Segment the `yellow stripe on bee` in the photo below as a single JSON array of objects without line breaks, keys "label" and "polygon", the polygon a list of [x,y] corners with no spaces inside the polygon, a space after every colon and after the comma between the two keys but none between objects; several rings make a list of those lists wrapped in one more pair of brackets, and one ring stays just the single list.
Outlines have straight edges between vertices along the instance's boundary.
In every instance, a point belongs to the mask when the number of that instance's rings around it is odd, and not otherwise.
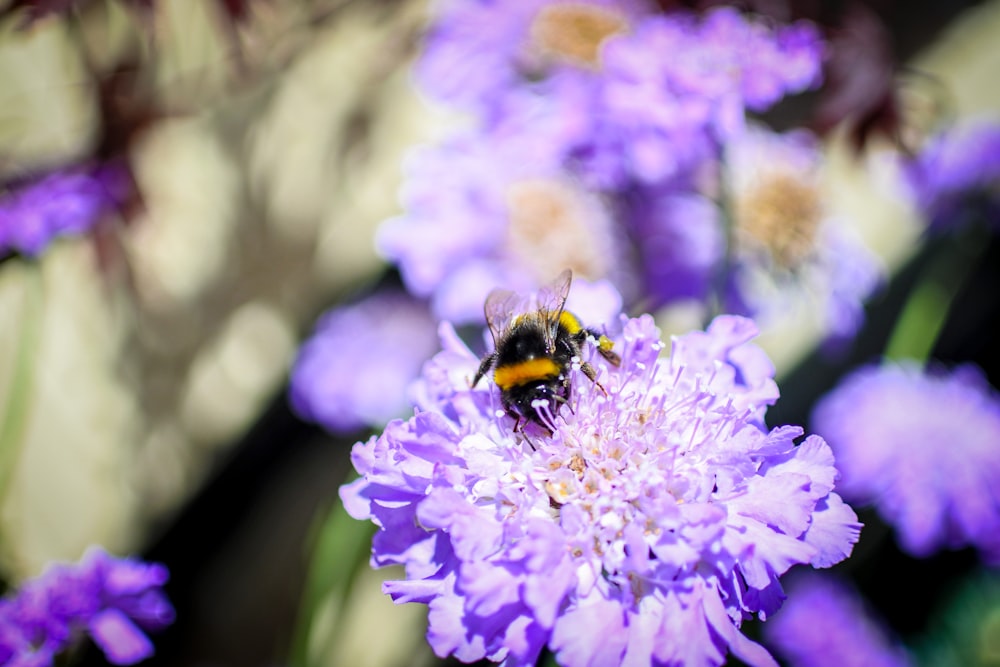
[{"label": "yellow stripe on bee", "polygon": [[582,328],[582,326],[578,319],[570,312],[564,310],[560,313],[559,322],[567,331],[571,335],[578,333]]},{"label": "yellow stripe on bee", "polygon": [[495,369],[494,376],[495,383],[502,390],[506,390],[529,382],[557,377],[560,372],[560,368],[552,359],[541,357],[507,365],[499,366]]}]

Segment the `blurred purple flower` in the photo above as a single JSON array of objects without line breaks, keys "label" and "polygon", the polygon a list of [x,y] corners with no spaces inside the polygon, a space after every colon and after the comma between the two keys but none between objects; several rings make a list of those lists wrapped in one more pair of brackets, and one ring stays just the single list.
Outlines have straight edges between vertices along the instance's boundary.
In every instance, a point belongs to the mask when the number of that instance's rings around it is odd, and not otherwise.
[{"label": "blurred purple flower", "polygon": [[340,489],[347,512],[381,527],[373,541],[372,566],[405,565],[406,580],[387,582],[382,589],[396,601],[429,604],[428,640],[436,654],[468,662],[486,658],[511,667],[533,665],[546,644],[562,665],[679,664],[721,665],[729,651],[751,665],[774,665],[772,657],[738,630],[745,617],[771,615],[784,599],[777,578],[795,563],[826,567],[847,557],[860,531],[855,514],[832,490],[837,473],[828,446],[814,435],[795,445],[803,430],[788,426],[768,431],[761,426],[762,411],[778,396],[769,359],[749,341],[757,331],[751,321],[736,317],[718,317],[707,331],[676,338],[671,357],[660,357],[663,344],[650,316],[622,319],[621,368],[611,368],[588,345],[581,355],[597,369],[599,387],[574,368],[571,403],[549,418],[551,433],[532,424],[515,433],[513,419],[502,413],[496,386],[468,386],[479,361],[445,323],[441,328],[443,351],[426,366],[416,391],[417,411],[409,420],[391,422],[382,435],[355,446],[351,457],[362,478]]},{"label": "blurred purple flower", "polygon": [[95,171],[77,169],[51,173],[38,180],[16,186],[6,193],[0,193],[0,253],[11,250],[34,256],[40,254],[55,237],[80,235],[88,230],[117,203],[120,186],[120,176],[111,170]]},{"label": "blurred purple flower", "polygon": [[950,373],[927,373],[913,363],[864,367],[851,374],[817,404],[812,415],[813,427],[827,438],[836,455],[843,477],[838,488],[847,498],[858,503],[873,504],[883,518],[895,528],[902,548],[914,556],[925,557],[942,548],[977,547],[986,561],[1000,565],[1000,456],[1000,399],[975,366],[963,366]]},{"label": "blurred purple flower", "polygon": [[912,663],[905,650],[870,613],[863,601],[849,585],[830,575],[806,575],[794,578],[789,584],[789,599],[782,609],[763,629],[766,643],[786,659],[790,667],[909,667]]},{"label": "blurred purple flower", "polygon": [[292,405],[300,415],[335,432],[345,432],[372,426],[379,426],[407,412],[411,404],[405,389],[419,374],[421,367],[438,349],[435,322],[425,304],[397,291],[382,291],[356,304],[333,309],[323,316],[311,338],[303,344],[291,374],[290,388]]},{"label": "blurred purple flower", "polygon": [[[717,157],[722,143],[742,131],[745,111],[763,111],[786,95],[809,89],[819,81],[823,47],[818,31],[805,22],[774,29],[731,8],[714,9],[701,18],[682,12],[654,15],[646,3],[636,1],[590,0],[571,2],[524,0],[510,3],[482,2],[448,3],[432,29],[424,55],[416,66],[420,87],[446,101],[475,107],[487,127],[505,124],[507,116],[524,113],[523,98],[533,98],[555,118],[566,123],[557,141],[536,129],[534,136],[562,150],[570,168],[580,173],[589,186],[607,190],[624,190],[632,183],[661,184],[686,173],[705,160]],[[522,98],[522,104],[511,104],[511,98]]]},{"label": "blurred purple flower", "polygon": [[803,130],[779,134],[758,126],[751,126],[727,146],[724,174],[725,189],[732,206],[734,278],[732,282],[738,292],[735,301],[746,307],[766,328],[770,322],[803,305],[817,308],[829,343],[851,338],[864,321],[864,302],[882,281],[882,270],[877,259],[844,221],[830,213],[820,179],[824,160],[813,134]]},{"label": "blurred purple flower", "polygon": [[403,196],[405,215],[383,222],[376,241],[383,255],[398,265],[409,292],[429,299],[436,317],[460,323],[483,322],[482,304],[489,291],[497,285],[522,292],[535,289],[568,267],[577,275],[592,280],[609,278],[622,293],[630,287],[623,260],[623,230],[615,223],[609,201],[587,190],[559,165],[559,155],[550,150],[543,138],[519,134],[478,133],[462,135],[441,146],[423,149],[412,156]]},{"label": "blurred purple flower", "polygon": [[731,8],[718,8],[699,18],[681,12],[645,18],[630,36],[609,42],[604,51],[603,69],[596,84],[590,113],[593,125],[585,143],[574,148],[572,153],[587,181],[600,187],[618,189],[633,181],[657,185],[687,175],[701,163],[719,156],[722,144],[743,132],[745,111],[764,111],[787,94],[800,92],[818,83],[823,48],[818,31],[804,23],[774,29]]},{"label": "blurred purple flower", "polygon": [[965,121],[934,137],[915,158],[904,166],[917,201],[928,217],[931,230],[943,232],[953,230],[967,224],[972,216],[985,216],[985,222],[995,230],[1000,229],[1000,122],[990,119],[976,119]]},{"label": "blurred purple flower", "polygon": [[667,303],[688,299],[705,302],[710,296],[714,278],[726,253],[726,241],[721,212],[715,203],[701,194],[684,189],[655,188],[637,190],[630,198],[630,226],[637,241],[636,246],[642,266],[642,282],[649,309],[655,309]]},{"label": "blurred purple flower", "polygon": [[55,656],[67,648],[83,632],[89,634],[111,663],[121,665],[133,664],[152,656],[154,647],[144,632],[163,629],[174,621],[174,610],[161,589],[168,579],[168,571],[161,565],[113,557],[99,547],[88,550],[79,563],[71,565],[57,564],[50,567],[39,577],[23,584],[15,596],[0,601],[0,665],[51,665]]},{"label": "blurred purple flower", "polygon": [[603,48],[612,38],[629,32],[636,21],[650,9],[644,0],[582,0],[571,2],[556,0],[515,0],[504,2],[493,0],[447,0],[438,3],[438,14],[426,39],[423,53],[416,65],[416,77],[422,90],[443,101],[487,112],[514,90],[551,77],[566,68],[591,73],[599,70]]}]

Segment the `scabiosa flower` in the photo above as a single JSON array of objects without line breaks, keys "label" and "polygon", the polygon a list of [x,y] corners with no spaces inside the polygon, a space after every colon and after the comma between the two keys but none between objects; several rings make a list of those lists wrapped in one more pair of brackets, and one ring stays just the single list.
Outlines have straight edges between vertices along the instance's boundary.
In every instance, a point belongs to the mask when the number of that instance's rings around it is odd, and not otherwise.
[{"label": "scabiosa flower", "polygon": [[59,564],[51,566],[41,576],[22,585],[14,597],[5,599],[0,604],[0,663],[18,665],[51,665],[54,657],[85,633],[91,637],[113,664],[128,665],[144,660],[153,654],[153,646],[145,632],[160,630],[172,623],[175,612],[161,589],[169,577],[165,567],[136,560],[115,558],[99,547],[88,550],[78,564]]},{"label": "scabiosa flower", "polygon": [[763,410],[778,397],[771,364],[760,348],[748,343],[757,331],[751,320],[729,316],[717,318],[707,330],[677,338],[668,359],[651,316],[623,320],[617,346],[622,366],[613,369],[587,345],[581,355],[596,368],[598,384],[589,381],[576,366],[572,369],[573,397],[557,414],[548,411],[548,430],[532,424],[514,432],[514,419],[502,413],[496,386],[468,386],[479,362],[446,322],[441,329],[444,350],[428,364],[415,392],[417,411],[409,420],[391,422],[382,435],[355,446],[351,459],[362,477],[340,489],[346,510],[356,518],[373,520],[380,528],[373,541],[372,566],[405,565],[406,580],[386,582],[383,589],[397,601],[429,604],[428,639],[436,654],[471,661],[485,658],[511,665],[532,665],[546,645],[562,665],[720,665],[729,651],[752,665],[775,665],[768,652],[738,631],[745,617],[774,613],[783,598],[778,577],[795,563],[826,567],[848,556],[860,530],[853,511],[832,491],[836,474],[830,448],[816,435],[794,444],[803,431],[797,427],[763,428]]},{"label": "scabiosa flower", "polygon": [[795,578],[789,586],[789,600],[780,611],[763,629],[766,642],[785,658],[791,667],[909,667],[912,663],[906,651],[871,613],[855,590],[846,583],[830,575],[807,575]]},{"label": "scabiosa flower", "polygon": [[623,293],[630,287],[622,258],[622,232],[614,220],[610,202],[587,189],[560,166],[558,157],[542,138],[516,134],[471,133],[457,137],[442,145],[424,148],[413,156],[403,194],[405,215],[383,222],[376,239],[381,252],[399,267],[406,286],[413,294],[430,299],[435,316],[460,323],[483,322],[482,304],[489,291],[497,284],[520,292],[538,288],[566,267],[589,280],[611,279]]},{"label": "scabiosa flower", "polygon": [[978,118],[965,121],[932,138],[926,147],[904,167],[918,203],[925,212],[934,231],[948,231],[967,225],[972,217],[980,217],[994,229],[1000,228],[1000,123],[991,119]]},{"label": "scabiosa flower", "polygon": [[33,256],[40,254],[55,237],[79,235],[90,229],[116,202],[116,174],[109,170],[102,172],[77,169],[51,173],[38,180],[16,186],[5,193],[0,190],[0,253],[11,250]]},{"label": "scabiosa flower", "polygon": [[346,432],[370,426],[382,426],[391,419],[405,414],[410,404],[405,389],[418,375],[422,366],[437,350],[436,324],[426,304],[398,291],[391,290],[377,292],[361,302],[329,311],[320,320],[313,335],[303,344],[291,373],[290,394],[292,404],[298,414],[335,432]]},{"label": "scabiosa flower", "polygon": [[495,2],[491,0],[452,0],[438,3],[438,14],[426,39],[424,51],[416,66],[416,75],[422,90],[442,100],[487,111],[513,90],[544,79],[566,68],[592,72],[600,69],[601,53],[606,43],[630,31],[634,22],[649,10],[647,3],[640,0],[515,0],[508,2]]},{"label": "scabiosa flower", "polygon": [[749,126],[746,132],[727,146],[724,178],[732,215],[736,298],[765,325],[795,308],[810,307],[818,311],[829,339],[834,342],[852,337],[863,321],[863,303],[881,281],[881,270],[874,255],[842,220],[829,212],[821,184],[822,156],[813,134],[801,130],[779,135],[761,127]]},{"label": "scabiosa flower", "polygon": [[680,300],[707,301],[726,253],[726,241],[721,212],[717,204],[704,195],[685,188],[647,188],[635,190],[629,198],[628,224],[635,238],[639,240],[636,245],[642,268],[642,285],[650,310]]},{"label": "scabiosa flower", "polygon": [[609,42],[604,50],[602,75],[597,82],[592,108],[593,125],[588,141],[572,149],[572,155],[588,182],[604,188],[618,189],[632,181],[650,185],[684,176],[703,162],[717,157],[723,144],[743,131],[746,110],[763,111],[787,94],[801,92],[818,82],[823,47],[817,31],[805,23],[773,29],[730,8],[718,8],[699,18],[681,12],[644,19],[630,36]]},{"label": "scabiosa flower", "polygon": [[815,406],[811,425],[831,443],[843,476],[839,489],[851,501],[874,505],[880,515],[895,528],[902,549],[917,557],[927,556],[942,548],[977,547],[986,561],[1000,564],[1000,461],[996,450],[1000,437],[1000,400],[976,366],[961,366],[953,372],[925,372],[914,363],[888,364],[866,367],[853,372]]}]

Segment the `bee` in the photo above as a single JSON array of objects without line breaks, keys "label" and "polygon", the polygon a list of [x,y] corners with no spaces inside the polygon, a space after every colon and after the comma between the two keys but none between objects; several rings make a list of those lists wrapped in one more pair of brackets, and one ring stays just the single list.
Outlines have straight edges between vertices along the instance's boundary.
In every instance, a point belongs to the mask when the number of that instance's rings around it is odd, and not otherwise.
[{"label": "bee", "polygon": [[[613,342],[601,333],[582,325],[578,318],[564,308],[572,279],[572,272],[567,268],[551,284],[538,291],[536,309],[525,311],[525,299],[509,290],[495,289],[487,297],[484,308],[486,320],[494,341],[494,351],[484,356],[472,383],[473,388],[492,368],[494,383],[500,388],[503,408],[516,419],[515,431],[524,419],[547,428],[535,406],[545,400],[553,412],[569,401],[571,393],[570,367],[574,359],[580,360],[581,348],[589,338],[593,339],[601,356],[616,367],[622,360],[613,350]],[[596,371],[589,363],[583,362],[579,365],[583,373],[603,391],[596,378]]]}]

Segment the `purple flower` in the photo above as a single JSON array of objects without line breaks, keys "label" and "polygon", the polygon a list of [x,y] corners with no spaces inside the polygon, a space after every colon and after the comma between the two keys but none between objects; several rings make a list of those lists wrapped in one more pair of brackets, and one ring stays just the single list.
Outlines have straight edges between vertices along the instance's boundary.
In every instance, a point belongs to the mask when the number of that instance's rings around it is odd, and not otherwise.
[{"label": "purple flower", "polygon": [[1000,563],[1000,459],[996,454],[1000,438],[1000,400],[976,367],[964,365],[950,374],[944,372],[928,373],[914,364],[868,366],[852,373],[815,406],[811,423],[831,444],[843,476],[838,488],[852,501],[874,505],[882,517],[895,529],[902,548],[916,557],[926,557],[943,547],[954,548],[974,545],[988,562]]},{"label": "purple flower", "polygon": [[717,158],[723,144],[743,131],[745,112],[765,110],[787,94],[801,92],[818,82],[823,47],[818,34],[809,24],[798,24],[774,30],[727,7],[709,11],[702,20],[680,12],[644,19],[629,36],[609,42],[604,51],[603,69],[596,83],[591,113],[593,125],[587,142],[574,148],[572,153],[587,181],[601,187],[618,189],[632,180],[645,184],[661,184],[679,177],[684,178],[703,161]]},{"label": "purple flower", "polygon": [[705,301],[709,298],[715,276],[726,253],[726,241],[721,212],[718,206],[704,195],[686,189],[655,188],[638,190],[632,195],[629,218],[642,265],[642,282],[651,310],[665,304],[686,299]]},{"label": "purple flower", "polygon": [[535,139],[561,147],[571,169],[579,172],[588,185],[606,190],[624,190],[633,182],[658,185],[677,178],[718,155],[722,143],[742,131],[745,111],[764,111],[787,94],[805,91],[818,82],[823,49],[817,30],[805,22],[775,29],[727,7],[708,12],[702,20],[688,13],[653,14],[646,3],[635,0],[587,0],[580,2],[533,0],[505,3],[481,1],[447,3],[431,32],[416,74],[421,87],[436,97],[476,109],[487,128],[506,124],[509,118],[541,106],[564,125],[557,140],[535,129]]},{"label": "purple flower", "polygon": [[640,0],[584,0],[576,2],[553,0],[516,0],[505,2],[490,0],[451,0],[438,3],[438,14],[425,43],[424,51],[416,67],[416,77],[423,90],[442,100],[487,111],[511,92],[532,82],[542,81],[565,69],[593,72],[599,69],[603,48],[612,39],[630,31],[633,23],[649,10],[647,3]]},{"label": "purple flower", "polygon": [[725,186],[732,204],[734,279],[738,303],[744,304],[764,327],[795,309],[817,309],[829,341],[850,339],[863,322],[865,300],[880,283],[882,270],[875,256],[859,239],[846,221],[831,214],[822,189],[822,156],[813,135],[803,130],[781,134],[752,125],[726,147]]},{"label": "purple flower", "polygon": [[137,560],[115,558],[101,548],[90,548],[78,564],[56,564],[47,569],[41,576],[22,585],[16,596],[0,601],[0,663],[15,665],[51,665],[55,656],[67,648],[83,632],[88,633],[113,664],[130,665],[153,655],[153,647],[145,632],[163,629],[174,620],[174,610],[160,589],[168,580],[168,572],[162,565],[145,563]]},{"label": "purple flower", "polygon": [[425,304],[397,291],[383,291],[353,305],[334,309],[324,315],[311,338],[304,343],[292,371],[290,386],[292,404],[299,414],[335,432],[345,432],[371,426],[382,426],[391,419],[405,413],[410,405],[405,389],[418,375],[421,367],[437,350],[436,324]]},{"label": "purple flower", "polygon": [[661,356],[663,345],[650,315],[622,322],[615,346],[623,361],[614,369],[587,345],[582,356],[597,369],[598,386],[573,367],[571,402],[548,418],[549,430],[530,424],[515,432],[513,418],[502,411],[496,386],[469,386],[479,361],[445,323],[441,328],[443,350],[427,365],[415,391],[416,412],[409,420],[390,422],[382,435],[355,446],[351,458],[361,477],[340,490],[345,507],[353,517],[372,520],[380,529],[373,540],[372,566],[404,565],[406,579],[387,582],[383,589],[397,602],[423,602],[429,606],[428,640],[436,654],[468,662],[485,658],[509,665],[533,665],[546,645],[562,665],[722,664],[728,651],[751,665],[775,665],[768,652],[738,631],[743,619],[771,615],[783,599],[778,577],[794,564],[831,565],[847,557],[861,529],[852,510],[832,491],[836,475],[831,452],[821,438],[812,435],[796,446],[801,428],[763,429],[763,411],[778,395],[767,355],[748,341],[757,333],[752,321],[736,317],[718,317],[706,331],[675,338],[670,358]]},{"label": "purple flower", "polygon": [[[962,226],[967,223],[971,213],[985,214],[987,223],[996,229],[1000,222],[1000,198],[997,193],[1000,188],[1000,123],[990,119],[977,119],[965,121],[934,137],[915,159],[904,166],[918,203],[928,216],[931,228],[936,231],[948,231]],[[976,211],[972,206],[977,203],[985,204],[985,211]]]},{"label": "purple flower", "polygon": [[482,304],[489,291],[497,284],[520,292],[538,288],[566,267],[591,280],[608,278],[624,293],[630,285],[623,261],[623,230],[615,223],[609,201],[591,192],[560,166],[558,151],[552,151],[543,138],[520,134],[477,133],[460,136],[441,146],[421,150],[413,156],[403,196],[406,214],[383,223],[376,240],[382,254],[398,265],[409,292],[430,299],[435,316],[460,323],[483,322]]},{"label": "purple flower", "polygon": [[764,635],[767,643],[786,659],[791,667],[909,667],[912,663],[903,647],[891,637],[878,620],[874,618],[860,597],[849,585],[830,575],[814,575],[795,578],[789,587],[789,600],[778,614],[764,626]]},{"label": "purple flower", "polygon": [[11,250],[34,256],[40,254],[55,237],[80,235],[90,229],[117,201],[117,175],[111,171],[92,171],[77,169],[52,173],[38,180],[23,184],[5,193],[0,192],[0,252]]}]

